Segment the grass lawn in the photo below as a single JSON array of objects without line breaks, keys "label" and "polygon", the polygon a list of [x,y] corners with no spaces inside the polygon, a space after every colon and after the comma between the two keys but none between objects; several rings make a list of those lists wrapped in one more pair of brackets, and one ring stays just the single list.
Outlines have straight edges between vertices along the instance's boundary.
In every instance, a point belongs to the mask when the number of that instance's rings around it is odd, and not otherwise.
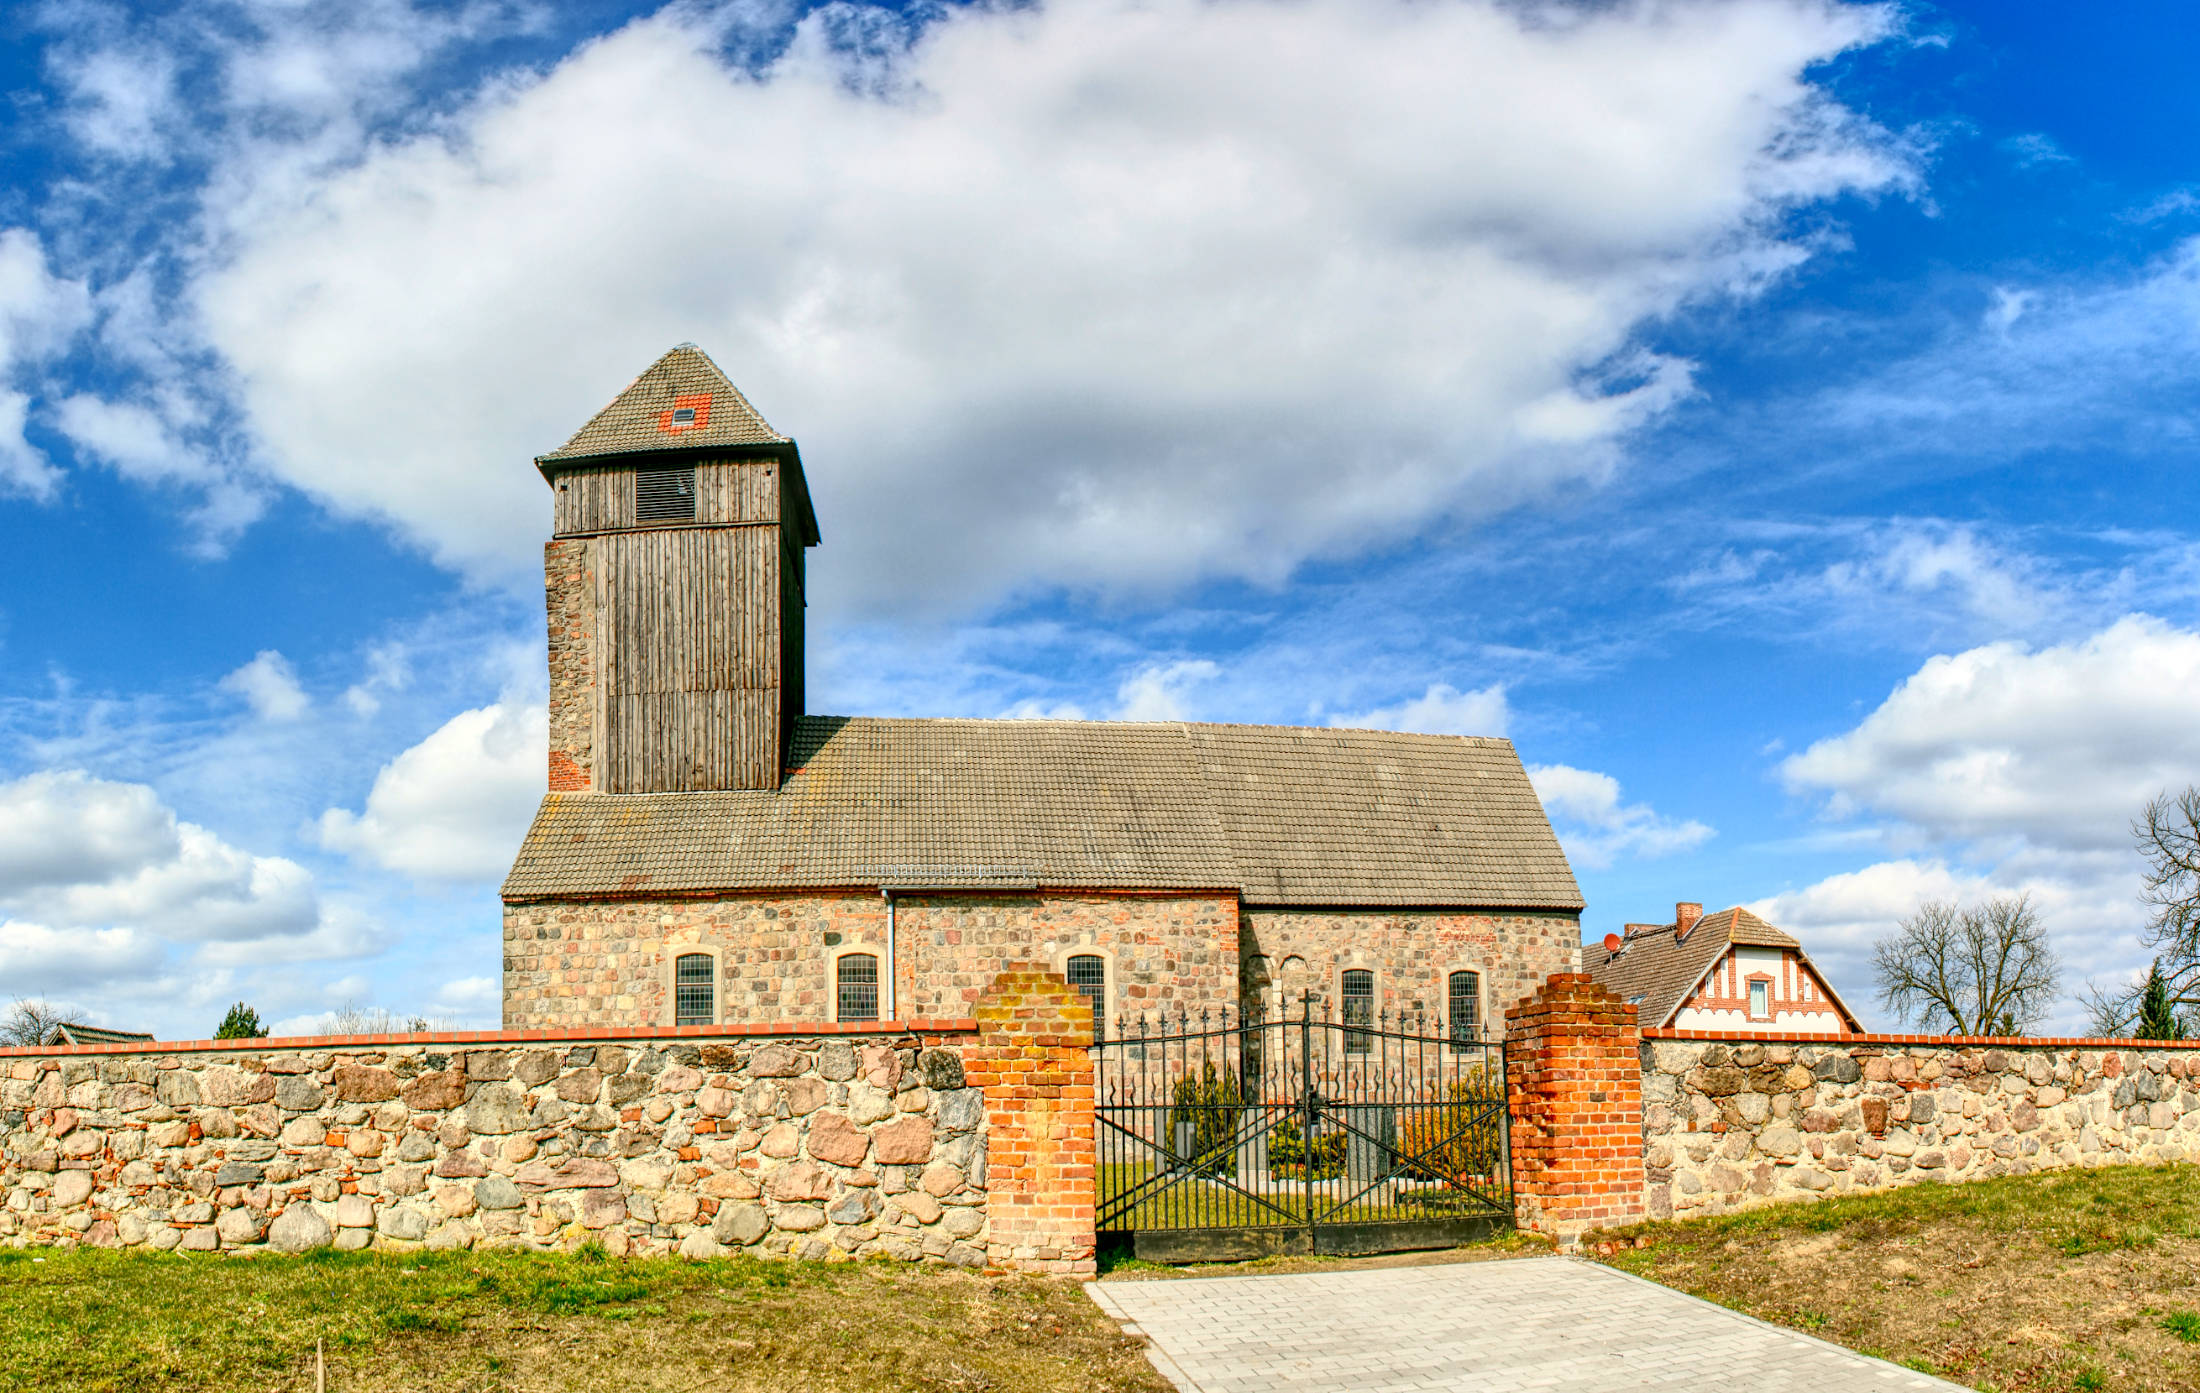
[{"label": "grass lawn", "polygon": [[997,1277],[876,1263],[814,1264],[729,1258],[706,1263],[510,1253],[273,1255],[244,1259],[90,1250],[0,1250],[0,1389],[155,1390],[313,1389],[315,1339],[325,1342],[330,1393],[358,1390],[770,1390],[990,1390],[1166,1392],[1136,1341],[1124,1336],[1070,1281]]},{"label": "grass lawn", "polygon": [[1711,1219],[1643,1225],[1606,1236],[1643,1245],[1596,1252],[1614,1266],[1768,1320],[1984,1390],[2065,1390],[2162,1393],[2200,1388],[2200,1167],[2111,1167],[1952,1185],[1925,1184],[1876,1195],[1775,1207]]}]

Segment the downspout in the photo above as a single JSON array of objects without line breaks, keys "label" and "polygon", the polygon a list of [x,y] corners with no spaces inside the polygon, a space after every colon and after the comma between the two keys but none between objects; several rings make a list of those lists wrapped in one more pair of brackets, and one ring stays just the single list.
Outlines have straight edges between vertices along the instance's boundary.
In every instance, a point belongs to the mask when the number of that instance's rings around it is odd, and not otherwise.
[{"label": "downspout", "polygon": [[896,1020],[896,982],[898,973],[896,947],[896,903],[893,889],[881,886],[881,893],[885,903],[887,915],[885,989],[881,1015],[883,1022]]}]

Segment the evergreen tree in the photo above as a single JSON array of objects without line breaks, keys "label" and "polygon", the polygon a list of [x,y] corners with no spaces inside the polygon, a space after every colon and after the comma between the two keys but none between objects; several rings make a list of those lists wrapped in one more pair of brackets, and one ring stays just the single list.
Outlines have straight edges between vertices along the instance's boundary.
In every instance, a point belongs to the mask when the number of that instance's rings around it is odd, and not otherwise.
[{"label": "evergreen tree", "polygon": [[2184,1027],[2177,1014],[2158,958],[2151,967],[2148,979],[2142,993],[2134,1035],[2138,1039],[2177,1040],[2185,1037]]},{"label": "evergreen tree", "polygon": [[240,1001],[232,1006],[215,1033],[215,1039],[261,1038],[268,1035],[268,1030],[261,1022],[256,1011]]}]

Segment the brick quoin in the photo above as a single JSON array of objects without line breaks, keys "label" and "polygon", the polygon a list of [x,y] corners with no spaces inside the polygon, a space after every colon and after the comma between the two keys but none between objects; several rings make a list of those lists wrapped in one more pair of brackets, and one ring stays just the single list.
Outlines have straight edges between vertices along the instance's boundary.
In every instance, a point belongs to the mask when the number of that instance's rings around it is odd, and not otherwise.
[{"label": "brick quoin", "polygon": [[1640,1034],[1634,1008],[1584,974],[1560,972],[1508,1012],[1508,1087],[1516,1215],[1521,1228],[1549,1234],[1569,1244],[1586,1230],[1629,1224],[1645,1217],[1645,1179],[1641,1126]]},{"label": "brick quoin", "polygon": [[976,1005],[978,1043],[964,1054],[967,1083],[983,1089],[987,1108],[988,1260],[994,1266],[1081,1276],[1095,1275],[1095,1138],[1091,1008],[1086,998],[1060,977],[1038,966],[1018,965],[995,976]]}]

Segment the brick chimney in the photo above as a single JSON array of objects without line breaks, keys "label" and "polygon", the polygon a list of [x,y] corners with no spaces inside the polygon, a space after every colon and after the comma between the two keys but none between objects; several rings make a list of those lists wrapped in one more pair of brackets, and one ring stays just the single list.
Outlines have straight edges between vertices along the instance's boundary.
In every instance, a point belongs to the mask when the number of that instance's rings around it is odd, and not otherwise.
[{"label": "brick chimney", "polygon": [[1675,920],[1676,936],[1676,943],[1684,941],[1703,914],[1703,907],[1701,903],[1682,902],[1676,904]]}]

